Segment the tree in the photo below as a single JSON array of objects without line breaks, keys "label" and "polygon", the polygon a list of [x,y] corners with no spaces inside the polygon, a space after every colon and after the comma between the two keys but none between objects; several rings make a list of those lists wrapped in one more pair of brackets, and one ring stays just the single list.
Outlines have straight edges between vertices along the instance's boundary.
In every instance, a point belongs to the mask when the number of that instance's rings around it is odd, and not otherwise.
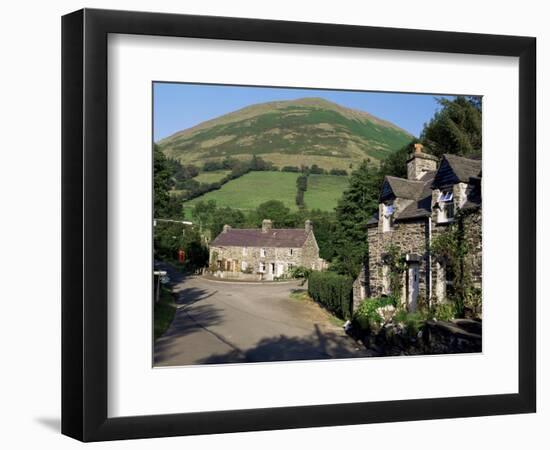
[{"label": "tree", "polygon": [[264,219],[271,219],[277,227],[282,227],[287,226],[290,213],[290,209],[284,205],[281,201],[275,200],[270,200],[259,205],[256,210],[256,216],[259,223]]},{"label": "tree", "polygon": [[155,144],[153,149],[154,157],[154,213],[155,217],[165,217],[166,209],[169,203],[170,199],[169,191],[172,185],[172,175],[166,158],[158,146]]},{"label": "tree", "polygon": [[366,224],[378,207],[378,199],[380,186],[382,178],[380,172],[367,161],[363,162],[351,175],[348,189],[344,193],[336,208],[337,228],[335,239],[337,244],[335,248],[336,256],[331,268],[339,273],[349,275],[356,278],[366,257],[368,248]]},{"label": "tree", "polygon": [[196,203],[193,209],[193,217],[195,221],[199,223],[199,229],[202,233],[203,228],[209,228],[211,221],[212,216],[216,209],[216,203],[213,199],[208,201],[200,201]]},{"label": "tree", "polygon": [[437,101],[443,106],[425,126],[421,136],[421,140],[435,156],[441,157],[445,152],[470,157],[481,157],[482,145],[481,101],[479,97],[469,97],[459,96],[453,101],[441,98]]},{"label": "tree", "polygon": [[393,153],[388,156],[387,159],[382,162],[380,166],[380,172],[382,177],[386,175],[390,175],[403,178],[407,178],[407,161],[411,152],[414,151],[414,144],[419,141],[415,138],[412,142],[404,146],[400,149]]},{"label": "tree", "polygon": [[236,228],[243,228],[246,222],[244,214],[239,210],[228,207],[223,208],[215,209],[211,216],[210,227],[211,235],[213,239],[221,233],[225,224],[229,225]]}]

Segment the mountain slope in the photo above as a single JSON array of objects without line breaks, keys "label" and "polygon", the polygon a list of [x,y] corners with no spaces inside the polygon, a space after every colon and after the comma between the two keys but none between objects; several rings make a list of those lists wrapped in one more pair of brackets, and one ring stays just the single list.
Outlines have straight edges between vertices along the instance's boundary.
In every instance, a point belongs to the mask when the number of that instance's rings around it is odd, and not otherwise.
[{"label": "mountain slope", "polygon": [[290,165],[298,166],[316,164],[326,169],[335,168],[348,168],[351,163],[357,163],[368,157],[375,161],[382,159],[412,140],[413,136],[393,124],[361,111],[349,109],[320,98],[304,98],[299,100],[271,102],[253,105],[205,122],[161,140],[158,144],[166,156],[177,159],[184,163],[202,164],[207,161],[218,160],[229,156],[241,159],[248,159],[255,154],[279,166]]}]

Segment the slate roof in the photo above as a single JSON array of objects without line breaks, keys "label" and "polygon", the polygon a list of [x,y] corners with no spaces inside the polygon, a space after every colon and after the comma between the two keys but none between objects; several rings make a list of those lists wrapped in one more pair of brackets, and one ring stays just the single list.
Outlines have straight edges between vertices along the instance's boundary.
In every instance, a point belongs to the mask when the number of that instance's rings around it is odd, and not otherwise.
[{"label": "slate roof", "polygon": [[463,157],[451,154],[444,154],[436,177],[434,181],[434,186],[441,186],[450,184],[454,184],[458,182],[469,183],[476,179],[480,179],[482,169],[481,160],[477,160]]},{"label": "slate roof", "polygon": [[396,197],[408,199],[417,199],[420,194],[421,194],[424,187],[424,182],[420,180],[409,180],[392,176],[386,176],[384,183],[387,186],[383,186],[382,191],[381,198],[386,198],[388,193],[387,189],[388,185],[392,192]]},{"label": "slate roof", "polygon": [[[461,182],[468,183],[468,188],[466,192],[468,199],[462,209],[477,208],[481,205],[481,180],[482,172],[481,161],[450,154],[445,154],[437,171],[427,172],[418,181],[389,176],[385,177],[380,196],[380,202],[393,196],[414,201],[401,211],[395,213],[394,220],[397,221],[429,217],[431,213],[432,190],[436,187]],[[367,222],[367,226],[377,225],[380,215],[377,211]]]},{"label": "slate roof", "polygon": [[232,229],[221,233],[209,245],[214,246],[258,247],[263,247],[267,248],[271,247],[284,248],[301,248],[305,244],[308,234],[304,229],[271,229],[264,232],[260,229]]}]

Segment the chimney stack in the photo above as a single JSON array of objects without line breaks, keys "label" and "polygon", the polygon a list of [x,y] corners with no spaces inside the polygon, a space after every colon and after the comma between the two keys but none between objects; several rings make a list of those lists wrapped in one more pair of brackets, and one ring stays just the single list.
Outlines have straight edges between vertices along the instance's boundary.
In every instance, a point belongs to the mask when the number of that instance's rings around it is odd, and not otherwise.
[{"label": "chimney stack", "polygon": [[409,158],[407,161],[407,179],[412,180],[420,180],[427,172],[431,172],[437,170],[437,157],[423,152],[423,145],[420,143],[414,143],[414,151],[410,153]]},{"label": "chimney stack", "polygon": [[308,233],[313,230],[313,225],[311,221],[309,219],[305,221],[305,229],[306,233]]},{"label": "chimney stack", "polygon": [[223,227],[223,233],[227,233],[230,229],[231,230],[232,227],[230,225],[226,224]]},{"label": "chimney stack", "polygon": [[272,227],[272,221],[269,219],[264,219],[262,222],[262,233],[267,233]]}]

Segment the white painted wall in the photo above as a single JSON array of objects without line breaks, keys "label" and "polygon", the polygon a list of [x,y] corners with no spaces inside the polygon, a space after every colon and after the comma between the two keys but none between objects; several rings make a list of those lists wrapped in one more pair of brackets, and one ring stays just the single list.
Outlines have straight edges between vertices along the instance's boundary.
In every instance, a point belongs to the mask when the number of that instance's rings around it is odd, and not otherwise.
[{"label": "white painted wall", "polygon": [[[545,113],[550,105],[548,74],[550,70],[550,34],[544,2],[534,0],[490,2],[463,0],[457,9],[442,1],[426,1],[358,2],[351,0],[337,2],[280,0],[276,2],[206,0],[182,2],[163,0],[60,1],[46,2],[20,0],[4,3],[0,17],[2,68],[0,72],[2,90],[1,103],[2,145],[0,153],[0,195],[3,208],[0,235],[2,285],[2,309],[0,332],[3,371],[0,386],[2,432],[0,446],[11,449],[36,447],[61,449],[81,447],[78,443],[58,434],[60,407],[60,49],[60,15],[82,7],[152,10],[179,13],[252,17],[460,31],[528,35],[538,36],[539,98],[539,150],[548,147],[549,140],[541,125],[549,121]],[[547,425],[550,419],[550,397],[548,383],[539,385],[539,413],[535,415],[511,416],[269,432],[96,444],[93,448],[182,448],[271,449],[309,447],[334,449],[363,444],[373,448],[383,448],[396,444],[411,450],[425,448],[426,443],[439,443],[447,449],[461,449],[475,439],[477,448],[544,448],[548,443]],[[543,207],[542,198],[550,198],[550,183],[542,178],[542,169],[550,166],[549,152],[539,152],[539,230],[548,219],[548,207]],[[548,348],[550,331],[539,318],[539,380],[547,380],[550,373]],[[540,235],[540,255],[549,249],[550,237]],[[539,302],[539,317],[548,317],[550,310],[548,303]],[[549,263],[539,258],[539,280],[550,268]],[[26,163],[27,176],[22,180],[14,167]],[[548,298],[548,288],[539,283],[539,298]]]}]

